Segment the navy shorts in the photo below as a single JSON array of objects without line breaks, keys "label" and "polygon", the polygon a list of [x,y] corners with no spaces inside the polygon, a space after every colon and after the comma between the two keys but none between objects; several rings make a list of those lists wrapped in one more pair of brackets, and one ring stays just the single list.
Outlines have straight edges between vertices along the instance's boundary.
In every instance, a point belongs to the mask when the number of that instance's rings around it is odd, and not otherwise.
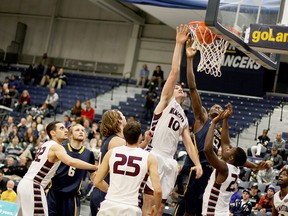
[{"label": "navy shorts", "polygon": [[184,169],[186,168],[183,168],[177,178],[176,185],[177,183],[178,189],[178,202],[175,209],[174,216],[180,216],[184,215],[185,211],[188,214],[200,216],[202,215],[202,211],[203,195],[209,179],[213,170],[213,168],[210,164],[206,163],[202,164],[203,174],[200,179],[196,179],[195,176],[195,171],[191,172],[190,173],[190,168]]}]

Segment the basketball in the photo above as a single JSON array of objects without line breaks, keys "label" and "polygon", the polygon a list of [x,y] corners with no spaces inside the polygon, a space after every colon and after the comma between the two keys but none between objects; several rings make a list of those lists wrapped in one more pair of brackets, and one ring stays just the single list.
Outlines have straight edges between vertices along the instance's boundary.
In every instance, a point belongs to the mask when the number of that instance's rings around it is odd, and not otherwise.
[{"label": "basketball", "polygon": [[190,22],[189,25],[190,29],[193,31],[195,36],[197,36],[199,43],[203,44],[203,43],[207,44],[211,44],[214,41],[215,35],[208,27],[207,28],[204,22]]}]

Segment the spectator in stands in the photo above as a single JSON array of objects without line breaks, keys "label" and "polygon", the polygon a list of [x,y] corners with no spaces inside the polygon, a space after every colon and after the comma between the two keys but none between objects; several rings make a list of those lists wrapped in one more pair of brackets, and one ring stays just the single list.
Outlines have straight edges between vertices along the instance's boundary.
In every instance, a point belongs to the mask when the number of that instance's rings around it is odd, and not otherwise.
[{"label": "spectator in stands", "polygon": [[7,106],[5,102],[6,99],[9,95],[9,91],[8,84],[6,83],[4,83],[2,87],[2,89],[0,99],[0,105],[2,105]]},{"label": "spectator in stands", "polygon": [[26,71],[24,71],[23,76],[23,81],[25,85],[32,85],[34,83],[36,76],[36,69],[30,64]]},{"label": "spectator in stands", "polygon": [[[83,121],[83,125],[85,129],[86,134],[89,134],[91,131],[90,122],[88,118],[84,118]],[[88,137],[87,138],[88,140]]]},{"label": "spectator in stands", "polygon": [[42,106],[41,105],[40,110],[43,110],[44,112],[44,118],[49,112],[49,110],[55,110],[57,106],[59,101],[59,97],[57,93],[55,92],[55,88],[51,87],[50,90],[49,94],[48,94],[46,99]]},{"label": "spectator in stands", "polygon": [[3,164],[4,164],[5,156],[5,152],[4,154],[3,147],[2,139],[0,136],[0,168],[2,163]]},{"label": "spectator in stands", "polygon": [[276,138],[273,142],[272,144],[272,148],[274,147],[278,149],[278,153],[282,156],[283,160],[286,160],[287,159],[285,147],[285,141],[282,137],[282,133],[280,132],[278,132],[276,136]]},{"label": "spectator in stands", "polygon": [[265,153],[267,150],[267,146],[270,140],[270,138],[266,135],[268,134],[268,130],[266,129],[264,129],[262,133],[263,134],[258,137],[257,145],[256,143],[256,145],[251,147],[251,152],[253,157],[260,157],[261,152],[262,153]]},{"label": "spectator in stands", "polygon": [[15,90],[16,88],[18,90],[20,87],[20,83],[19,78],[18,80],[14,74],[12,74],[10,79],[9,82],[9,88],[11,86],[15,86]]},{"label": "spectator in stands", "polygon": [[7,178],[4,177],[4,173],[0,168],[0,194],[7,189],[6,184],[7,186],[7,180],[8,182]]},{"label": "spectator in stands", "polygon": [[9,86],[9,90],[8,94],[4,97],[3,104],[5,106],[10,107],[14,107],[14,104],[18,101],[19,93],[15,86],[14,85],[10,85],[12,86]]},{"label": "spectator in stands", "polygon": [[238,189],[238,184],[236,181],[234,185],[234,191],[233,189],[234,192],[232,196],[231,195],[230,204],[237,202],[235,201],[237,200],[241,200],[242,197],[241,194]]},{"label": "spectator in stands", "polygon": [[23,178],[23,177],[26,173],[28,171],[27,162],[27,158],[25,156],[21,156],[19,160],[19,164],[14,168],[14,170],[13,174],[17,176],[19,178]]},{"label": "spectator in stands", "polygon": [[19,140],[17,136],[13,138],[11,143],[7,148],[7,149],[5,150],[6,158],[11,157],[15,159],[15,160],[19,160],[20,155],[23,153],[23,149],[19,144]]},{"label": "spectator in stands", "polygon": [[37,138],[38,137],[33,136],[31,137],[29,137],[29,139],[26,149],[24,151],[20,156],[21,157],[19,158],[24,157],[32,161],[33,160],[35,159],[35,156],[38,149]]},{"label": "spectator in stands", "polygon": [[33,116],[29,114],[26,116],[26,127],[28,128],[32,126],[33,118]]},{"label": "spectator in stands", "polygon": [[154,85],[152,83],[149,87],[149,89],[146,93],[145,98],[146,99],[144,109],[144,118],[145,120],[152,119],[155,105],[155,103],[157,99],[158,95]]},{"label": "spectator in stands", "polygon": [[67,85],[67,78],[65,74],[64,73],[63,67],[62,69],[61,67],[58,73],[58,77],[56,81],[57,81],[57,89],[61,89],[63,85]]},{"label": "spectator in stands", "polygon": [[1,91],[0,94],[1,92],[0,97],[0,105],[4,105],[4,98],[8,95],[9,91],[8,84],[6,83],[4,83],[1,88]]},{"label": "spectator in stands", "polygon": [[82,107],[81,105],[81,101],[79,100],[77,100],[73,107],[71,109],[71,116],[73,116],[80,117],[81,115]]},{"label": "spectator in stands", "polygon": [[47,134],[45,129],[44,128],[41,132],[40,130],[40,134],[37,140],[37,144],[40,146],[44,143],[49,140],[49,138]]},{"label": "spectator in stands", "polygon": [[28,91],[29,90],[23,90],[22,94],[20,96],[17,104],[16,105],[16,109],[19,113],[19,110],[22,114],[24,110],[29,107],[31,102],[30,99],[31,101],[30,95]]},{"label": "spectator in stands", "polygon": [[8,107],[13,107],[12,105],[15,105],[11,103],[13,102],[14,103],[18,98],[18,94],[19,94],[16,88],[14,87],[16,86],[9,86],[9,88],[7,84],[4,84],[2,90],[0,100],[0,104],[5,106]]},{"label": "spectator in stands", "polygon": [[132,115],[128,118],[128,122],[135,122],[136,121],[136,117],[133,115]]},{"label": "spectator in stands", "polygon": [[45,129],[43,123],[43,119],[39,116],[36,118],[37,128],[38,133],[41,133],[39,132]]},{"label": "spectator in stands", "polygon": [[14,157],[13,159],[13,157],[8,155],[6,158],[6,166],[5,164],[2,168],[1,166],[1,169],[6,177],[8,177],[12,175],[13,175],[14,171],[15,165],[17,162],[14,161],[16,161]]},{"label": "spectator in stands", "polygon": [[8,202],[12,202],[16,203],[17,199],[17,195],[15,191],[13,190],[15,185],[14,181],[12,180],[8,180],[6,187],[7,187],[7,190],[3,191],[3,193],[1,195],[1,200]]},{"label": "spectator in stands", "polygon": [[228,216],[249,216],[251,212],[252,208],[252,202],[251,204],[249,197],[250,199],[250,192],[248,189],[244,189],[242,193],[242,200],[241,198],[236,200],[235,201],[234,203],[230,203],[230,213],[232,213]]},{"label": "spectator in stands", "polygon": [[162,83],[164,79],[164,72],[162,70],[160,65],[157,65],[155,70],[153,72],[152,77],[150,81],[150,84],[153,83],[159,87],[159,89],[162,85]]},{"label": "spectator in stands", "polygon": [[64,115],[63,119],[63,123],[66,128],[69,128],[71,124],[70,119],[68,115]]},{"label": "spectator in stands", "polygon": [[27,122],[26,118],[21,118],[21,121],[19,125],[18,126],[18,130],[17,135],[20,141],[22,142],[24,138],[24,136],[28,128],[27,126]]},{"label": "spectator in stands", "polygon": [[8,133],[12,132],[12,130],[14,123],[14,118],[11,116],[9,116],[7,120],[8,132]]},{"label": "spectator in stands", "polygon": [[260,198],[259,195],[258,191],[259,192],[258,188],[258,184],[256,183],[254,183],[251,188],[250,203],[251,201],[252,207],[257,206],[255,205],[259,202]]},{"label": "spectator in stands", "polygon": [[14,137],[17,137],[18,139],[18,129],[17,125],[13,125],[12,130],[9,134],[8,139],[9,142],[11,142]]},{"label": "spectator in stands", "polygon": [[[275,193],[275,187],[272,185],[271,184],[268,188],[267,193],[261,197],[259,201],[256,206],[252,208],[254,215],[271,215],[273,202],[273,197]],[[265,213],[266,214],[261,214],[261,213]]]},{"label": "spectator in stands", "polygon": [[276,174],[274,169],[273,168],[273,162],[271,161],[267,161],[267,163],[269,167],[265,170],[259,170],[257,176],[257,182],[260,184],[264,184],[268,186],[268,185],[272,184],[273,180],[274,181]]},{"label": "spectator in stands", "polygon": [[58,71],[56,70],[55,70],[51,71],[51,72],[49,84],[49,87],[51,87],[55,88],[56,84],[58,80],[59,75],[58,77]]},{"label": "spectator in stands", "polygon": [[137,87],[139,87],[141,83],[141,87],[143,88],[147,86],[147,84],[149,76],[150,71],[149,70],[147,66],[147,64],[143,64],[142,68],[139,72],[137,81],[136,86]]},{"label": "spectator in stands", "polygon": [[9,135],[8,128],[7,124],[3,124],[1,130],[0,138],[1,138],[3,143],[9,143]]},{"label": "spectator in stands", "polygon": [[10,80],[8,76],[7,76],[4,78],[4,82],[2,84],[2,93],[3,91],[3,90],[4,85],[7,89],[9,86],[9,82]]},{"label": "spectator in stands", "polygon": [[91,106],[91,102],[88,100],[85,102],[86,108],[81,110],[81,116],[82,122],[84,118],[90,119],[89,120],[89,122],[92,123],[94,119],[94,116],[95,112],[93,108]]},{"label": "spectator in stands", "polygon": [[264,159],[263,160],[267,161],[269,160],[273,162],[273,168],[279,170],[283,167],[283,160],[282,156],[278,154],[278,150],[277,147],[274,146],[273,148],[272,146],[271,153],[265,155]]},{"label": "spectator in stands", "polygon": [[36,70],[35,79],[34,83],[32,84],[36,84],[40,83],[42,78],[43,74],[45,75],[47,72],[47,68],[48,58],[47,53],[44,53],[41,60],[37,66],[35,70]]},{"label": "spectator in stands", "polygon": [[30,137],[33,137],[34,136],[33,131],[31,127],[27,128],[27,130],[24,135],[22,143],[22,148],[25,149],[26,149],[27,145],[28,146],[30,142]]},{"label": "spectator in stands", "polygon": [[52,67],[45,72],[44,73],[40,83],[40,86],[44,87],[45,86],[50,83],[51,75],[56,71],[56,67],[53,65]]},{"label": "spectator in stands", "polygon": [[95,159],[99,160],[100,152],[102,144],[102,141],[100,132],[96,132],[94,135],[94,139],[93,137],[90,141],[90,144],[88,148],[90,150],[94,153]]},{"label": "spectator in stands", "polygon": [[[96,134],[97,134],[101,131],[100,130],[99,126],[97,122],[93,122],[91,128],[90,132],[88,134],[88,139],[90,140],[94,138],[95,138]],[[101,138],[97,136],[96,138]]]}]

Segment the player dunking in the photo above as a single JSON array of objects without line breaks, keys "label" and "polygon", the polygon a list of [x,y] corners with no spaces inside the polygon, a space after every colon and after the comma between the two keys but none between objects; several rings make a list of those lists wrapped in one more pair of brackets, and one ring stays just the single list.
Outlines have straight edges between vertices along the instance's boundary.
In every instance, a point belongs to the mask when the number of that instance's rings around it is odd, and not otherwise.
[{"label": "player dunking", "polygon": [[[193,68],[193,59],[197,51],[191,47],[193,42],[190,37],[189,37],[186,43],[187,71],[187,80],[190,92],[193,112],[195,120],[193,131],[194,132],[200,161],[203,169],[203,174],[201,178],[197,179],[191,171],[191,167],[195,166],[189,157],[186,157],[184,164],[180,173],[177,180],[179,183],[178,189],[179,188],[183,187],[182,180],[188,178],[188,182],[186,187],[182,191],[178,191],[179,195],[178,201],[174,215],[180,216],[184,215],[194,215],[201,216],[203,199],[203,194],[213,169],[209,163],[203,151],[206,135],[208,131],[212,119],[222,112],[223,110],[221,106],[217,104],[213,105],[210,109],[208,114],[207,110],[202,106],[201,98],[197,89]],[[221,131],[217,128],[215,128],[214,133],[214,146],[218,149],[221,145]],[[250,162],[246,160],[245,166],[249,168],[258,169],[264,169],[268,166],[265,162],[261,162],[257,165]]]},{"label": "player dunking", "polygon": [[[238,147],[232,147],[231,142],[229,138],[228,119],[232,113],[232,106],[229,102],[227,105],[227,109],[215,117],[212,121],[206,136],[204,148],[204,152],[210,164],[215,168],[210,177],[207,187],[206,187],[203,199],[202,216],[210,215],[225,216],[229,215],[229,205],[231,197],[234,192],[234,188],[239,175],[239,171],[238,167],[243,166],[246,161],[247,157],[245,152],[242,148]],[[219,159],[216,153],[214,152],[213,147],[214,131],[215,127],[221,119],[223,122],[221,136],[222,158],[223,159]]]},{"label": "player dunking", "polygon": [[[160,210],[157,214],[162,215],[165,202],[174,186],[178,172],[178,166],[177,161],[173,159],[175,152],[176,154],[179,138],[182,135],[183,142],[189,155],[196,165],[195,168],[197,177],[202,176],[202,169],[194,146],[191,139],[189,130],[188,121],[181,105],[185,98],[184,93],[180,85],[176,85],[177,80],[179,77],[180,66],[182,49],[184,44],[188,37],[188,26],[179,25],[181,26],[176,28],[176,43],[173,56],[171,71],[163,88],[161,95],[160,101],[155,109],[151,128],[154,132],[153,138],[151,143],[152,147],[151,153],[156,156],[158,163],[158,173],[159,171],[162,190],[162,196],[163,202]],[[144,191],[143,208],[142,206],[143,215],[147,215],[151,212],[151,208],[153,205],[153,188],[148,178],[147,184]]]},{"label": "player dunking", "polygon": [[[49,214],[49,216],[57,216],[78,215],[80,211],[80,192],[81,184],[83,179],[86,175],[87,171],[82,169],[77,169],[73,166],[69,166],[63,163],[61,163],[54,176],[51,181],[47,195],[47,199]],[[69,138],[70,142],[63,146],[70,157],[77,158],[91,164],[95,164],[95,158],[93,152],[87,149],[83,145],[86,136],[85,128],[79,124],[69,127]]]},{"label": "player dunking", "polygon": [[[126,142],[124,138],[123,129],[127,123],[125,117],[121,111],[115,109],[113,110],[109,110],[104,113],[102,117],[100,128],[100,133],[106,138],[103,143],[101,149],[101,157],[100,162],[101,164],[101,159],[105,156],[108,151],[113,148],[118,146],[122,146],[126,144]],[[96,216],[101,202],[104,200],[106,193],[102,191],[95,187],[91,194],[90,198],[90,208],[92,216]],[[151,136],[146,131],[145,136],[145,140],[141,144],[142,149],[151,141]],[[109,175],[106,175],[105,181],[109,184]]]},{"label": "player dunking", "polygon": [[281,216],[288,215],[288,169],[285,167],[279,174],[278,180],[278,184],[280,187],[280,191],[276,192],[274,195],[273,200],[273,204],[272,215],[275,216]]},{"label": "player dunking", "polygon": [[[94,180],[94,185],[102,190],[102,191],[107,192],[105,199],[101,204],[98,216],[111,215],[121,215],[138,216],[142,215],[141,209],[138,206],[138,197],[140,186],[147,172],[149,173],[154,190],[154,197],[155,205],[153,209],[152,215],[158,211],[160,207],[162,197],[160,181],[159,175],[157,169],[157,160],[152,154],[138,147],[142,139],[140,122],[130,122],[125,126],[123,131],[125,139],[127,143],[126,146],[122,146],[116,147],[108,151],[101,164]],[[110,181],[109,188],[107,182],[103,181],[109,171],[110,175]]]},{"label": "player dunking", "polygon": [[44,189],[50,181],[59,166],[61,161],[69,166],[72,166],[79,169],[96,170],[98,166],[92,165],[81,160],[70,157],[66,152],[64,148],[61,144],[66,138],[67,140],[68,131],[62,123],[58,121],[54,121],[47,125],[46,130],[50,140],[44,143],[38,150],[34,160],[31,164],[27,172],[23,178],[19,183],[17,189],[19,208],[20,206],[18,215],[28,216],[35,215],[48,215],[47,201],[45,194]]}]

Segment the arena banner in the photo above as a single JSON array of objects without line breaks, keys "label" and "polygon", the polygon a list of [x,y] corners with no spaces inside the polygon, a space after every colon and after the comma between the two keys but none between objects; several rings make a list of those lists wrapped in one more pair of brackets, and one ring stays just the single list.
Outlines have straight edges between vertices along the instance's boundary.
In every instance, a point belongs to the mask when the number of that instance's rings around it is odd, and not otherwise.
[{"label": "arena banner", "polygon": [[251,24],[250,27],[250,31],[248,45],[258,51],[269,53],[288,54],[288,26],[271,25],[267,25]]},{"label": "arena banner", "polygon": [[[193,62],[195,78],[197,83],[197,88],[201,90],[220,92],[236,94],[255,96],[263,96],[266,90],[265,79],[265,68],[247,56],[242,52],[235,47],[231,45],[229,45],[226,51],[224,59],[221,65],[221,69],[222,77],[214,77],[213,75],[209,75],[204,72],[198,72],[197,68],[200,58],[199,51],[196,55]],[[186,83],[187,83],[186,77],[187,63],[186,56],[186,52],[183,48],[183,56],[181,61],[180,76],[180,81]],[[274,79],[269,80],[273,83]]]},{"label": "arena banner", "polygon": [[16,216],[18,212],[18,205],[16,203],[8,202],[0,200],[0,216]]}]

